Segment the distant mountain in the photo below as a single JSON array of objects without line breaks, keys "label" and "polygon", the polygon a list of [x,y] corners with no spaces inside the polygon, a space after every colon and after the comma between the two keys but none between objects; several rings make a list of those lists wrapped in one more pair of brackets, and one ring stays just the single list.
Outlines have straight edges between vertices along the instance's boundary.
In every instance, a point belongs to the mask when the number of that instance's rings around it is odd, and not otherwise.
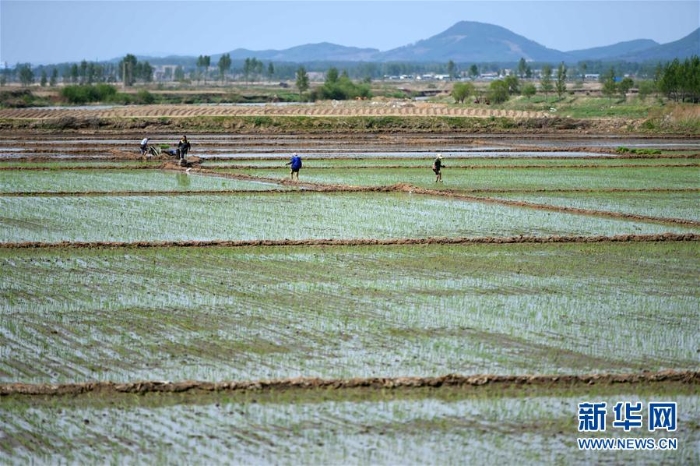
[{"label": "distant mountain", "polygon": [[233,60],[237,60],[254,57],[260,60],[268,60],[290,62],[325,61],[370,61],[379,53],[378,49],[347,47],[325,42],[323,43],[302,45],[279,51],[275,50],[268,50],[255,52],[245,49],[237,49],[229,52],[230,56]]},{"label": "distant mountain", "polygon": [[[302,45],[282,50],[270,50],[256,51],[238,48],[229,52],[232,60],[237,61],[253,58],[265,61],[296,63],[343,62],[419,62],[445,63],[450,60],[456,63],[516,63],[522,58],[528,61],[555,63],[563,62],[574,63],[587,60],[640,62],[649,61],[670,61],[676,58],[682,60],[693,55],[700,55],[700,29],[677,41],[662,45],[650,39],[641,39],[614,44],[609,46],[564,52],[548,48],[502,27],[478,22],[461,21],[439,34],[418,42],[383,52],[373,48],[348,47],[327,42]],[[170,56],[170,64],[193,64],[197,57]],[[167,59],[149,57],[151,64],[169,64]],[[222,54],[211,55],[212,64],[217,63]]]},{"label": "distant mountain", "polygon": [[622,54],[615,58],[622,60],[634,62],[655,61],[670,61],[677,57],[681,61],[694,55],[700,56],[700,27],[685,37],[676,41],[660,45],[643,50]]},{"label": "distant mountain", "polygon": [[624,55],[630,55],[656,47],[661,45],[654,41],[647,39],[639,39],[637,40],[623,42],[607,46],[566,52],[567,57],[571,60],[575,61],[594,60],[606,60]]},{"label": "distant mountain", "polygon": [[540,61],[557,62],[565,60],[567,56],[562,52],[547,48],[535,42],[499,26],[477,22],[461,21],[443,32],[427,39],[382,53],[377,58],[382,61],[444,62],[451,60],[457,63],[492,62],[516,62],[523,58],[529,61]]}]

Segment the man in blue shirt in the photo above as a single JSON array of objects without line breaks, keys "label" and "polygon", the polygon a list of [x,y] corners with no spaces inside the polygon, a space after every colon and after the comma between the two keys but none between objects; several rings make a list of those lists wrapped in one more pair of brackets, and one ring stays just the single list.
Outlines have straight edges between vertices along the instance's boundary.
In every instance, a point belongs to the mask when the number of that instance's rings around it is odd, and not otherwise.
[{"label": "man in blue shirt", "polygon": [[290,176],[293,181],[296,173],[297,182],[299,178],[299,172],[302,167],[302,161],[300,156],[296,153],[294,153],[290,161],[286,165],[291,165],[291,171]]}]

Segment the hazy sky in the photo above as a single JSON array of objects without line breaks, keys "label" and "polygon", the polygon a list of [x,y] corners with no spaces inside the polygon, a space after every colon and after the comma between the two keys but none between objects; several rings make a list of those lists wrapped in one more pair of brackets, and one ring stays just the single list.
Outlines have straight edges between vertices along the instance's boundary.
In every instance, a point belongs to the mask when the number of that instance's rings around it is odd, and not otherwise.
[{"label": "hazy sky", "polygon": [[85,60],[98,61],[121,57],[127,54],[159,56],[172,55],[214,55],[241,48],[257,51],[269,49],[280,50],[309,43],[329,42],[346,46],[375,48],[384,51],[426,39],[443,31],[460,21],[477,21],[501,26],[552,49],[567,51],[609,45],[619,42],[644,38],[666,43],[681,39],[700,26],[700,1],[602,0],[537,1],[533,0],[374,1],[296,0],[262,1],[218,0],[204,1],[153,0],[149,1],[125,0],[0,0],[0,62],[13,66],[17,63],[43,64]]}]

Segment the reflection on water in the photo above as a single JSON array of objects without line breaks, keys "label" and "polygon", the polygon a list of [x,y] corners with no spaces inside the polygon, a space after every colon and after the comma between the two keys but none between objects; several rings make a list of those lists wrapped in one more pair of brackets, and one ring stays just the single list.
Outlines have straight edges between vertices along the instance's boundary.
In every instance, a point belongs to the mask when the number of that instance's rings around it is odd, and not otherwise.
[{"label": "reflection on water", "polygon": [[191,179],[189,175],[185,173],[177,173],[176,176],[177,184],[179,188],[189,188],[191,184]]}]

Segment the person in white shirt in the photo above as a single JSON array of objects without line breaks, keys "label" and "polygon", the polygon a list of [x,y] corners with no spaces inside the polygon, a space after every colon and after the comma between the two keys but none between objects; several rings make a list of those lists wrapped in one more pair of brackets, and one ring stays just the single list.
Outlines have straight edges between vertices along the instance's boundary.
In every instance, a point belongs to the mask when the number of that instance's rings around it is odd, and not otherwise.
[{"label": "person in white shirt", "polygon": [[148,151],[148,145],[149,139],[150,138],[146,137],[141,141],[140,147],[141,151],[141,155],[146,155]]}]

